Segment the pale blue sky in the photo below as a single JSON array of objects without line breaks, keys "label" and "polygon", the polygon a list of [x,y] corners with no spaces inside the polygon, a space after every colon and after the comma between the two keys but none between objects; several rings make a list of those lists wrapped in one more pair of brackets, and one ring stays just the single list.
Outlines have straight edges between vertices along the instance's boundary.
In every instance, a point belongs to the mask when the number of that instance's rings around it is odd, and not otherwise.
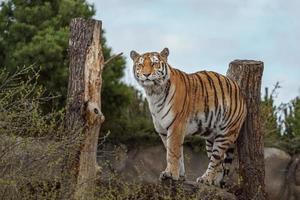
[{"label": "pale blue sky", "polygon": [[125,81],[136,86],[132,73],[132,62],[129,58],[129,52],[133,49],[139,52],[152,51],[159,51],[166,47],[170,49],[169,63],[173,66],[187,72],[192,72],[202,70],[213,70],[225,74],[228,67],[229,62],[235,59],[255,59],[264,61],[265,65],[263,80],[263,86],[272,87],[278,80],[283,88],[279,92],[276,102],[287,102],[300,94],[300,64],[298,59],[300,51],[300,0],[174,0],[87,0],[95,5],[97,11],[95,18],[103,21],[103,25],[108,43],[113,49],[114,53],[124,52],[127,59],[127,65]]}]

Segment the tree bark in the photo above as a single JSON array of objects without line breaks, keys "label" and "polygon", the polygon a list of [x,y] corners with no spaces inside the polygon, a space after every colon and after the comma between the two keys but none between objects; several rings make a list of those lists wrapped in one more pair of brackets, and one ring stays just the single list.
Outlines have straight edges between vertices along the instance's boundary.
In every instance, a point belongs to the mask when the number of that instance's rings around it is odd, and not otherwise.
[{"label": "tree bark", "polygon": [[98,138],[101,124],[104,120],[104,117],[101,111],[101,98],[102,74],[104,63],[100,41],[101,35],[101,21],[93,20],[85,20],[80,18],[76,18],[71,21],[70,28],[69,51],[70,62],[69,67],[68,101],[66,121],[67,130],[74,131],[81,130],[83,138],[78,151],[79,158],[75,162],[74,170],[77,177],[77,183],[74,196],[75,199],[93,199],[94,197],[96,173],[96,157]]},{"label": "tree bark", "polygon": [[263,62],[250,60],[236,60],[230,63],[227,73],[228,77],[236,81],[239,85],[247,103],[247,116],[237,141],[237,147],[239,163],[239,179],[241,182],[241,197],[238,199],[255,199],[257,200],[266,199],[265,186],[265,177],[264,154],[264,147],[263,134],[261,129],[260,116],[261,81],[264,67]]}]

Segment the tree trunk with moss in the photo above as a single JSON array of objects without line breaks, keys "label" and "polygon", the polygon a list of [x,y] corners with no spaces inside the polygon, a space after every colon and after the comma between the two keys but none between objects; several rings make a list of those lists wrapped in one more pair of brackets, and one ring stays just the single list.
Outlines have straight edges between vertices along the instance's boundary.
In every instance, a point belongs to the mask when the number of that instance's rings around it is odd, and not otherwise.
[{"label": "tree trunk with moss", "polygon": [[262,129],[261,130],[260,113],[261,83],[263,71],[263,62],[248,60],[236,60],[230,63],[227,73],[228,77],[236,81],[239,85],[247,103],[247,116],[239,137],[237,143],[237,147],[239,162],[239,177],[241,189],[241,195],[238,199],[252,199],[261,200],[266,199],[265,186],[265,176],[264,153],[264,143]]},{"label": "tree trunk with moss", "polygon": [[101,21],[93,20],[85,20],[81,18],[76,18],[71,21],[70,28],[69,53],[70,58],[69,71],[68,100],[66,123],[67,128],[71,131],[81,130],[82,138],[78,152],[78,159],[74,161],[75,163],[72,169],[75,173],[77,180],[74,197],[76,199],[93,199],[96,185],[96,158],[98,138],[101,125],[104,120],[104,117],[101,111],[101,97],[102,75],[104,64],[100,40],[101,36]]}]

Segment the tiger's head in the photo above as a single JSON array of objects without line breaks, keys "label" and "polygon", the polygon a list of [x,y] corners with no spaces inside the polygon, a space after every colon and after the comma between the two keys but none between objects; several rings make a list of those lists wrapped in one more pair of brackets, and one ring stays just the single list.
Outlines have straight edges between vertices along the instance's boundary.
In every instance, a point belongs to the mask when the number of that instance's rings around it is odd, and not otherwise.
[{"label": "tiger's head", "polygon": [[167,82],[170,77],[170,70],[167,63],[167,59],[169,54],[169,52],[168,48],[164,48],[160,53],[156,52],[153,52],[145,53],[141,55],[139,54],[135,51],[131,51],[130,54],[131,59],[132,57],[133,63],[133,69],[134,75],[137,81],[144,87],[159,86],[163,85]]}]

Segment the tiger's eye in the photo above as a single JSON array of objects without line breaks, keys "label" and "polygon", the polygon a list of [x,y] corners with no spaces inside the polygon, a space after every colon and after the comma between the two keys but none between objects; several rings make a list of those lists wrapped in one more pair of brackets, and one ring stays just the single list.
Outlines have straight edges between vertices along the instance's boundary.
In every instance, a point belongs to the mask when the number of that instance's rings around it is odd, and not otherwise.
[{"label": "tiger's eye", "polygon": [[153,63],[153,67],[156,69],[159,69],[160,66],[156,63],[154,65]]},{"label": "tiger's eye", "polygon": [[136,65],[136,70],[140,70],[142,66],[143,65],[140,64]]}]

